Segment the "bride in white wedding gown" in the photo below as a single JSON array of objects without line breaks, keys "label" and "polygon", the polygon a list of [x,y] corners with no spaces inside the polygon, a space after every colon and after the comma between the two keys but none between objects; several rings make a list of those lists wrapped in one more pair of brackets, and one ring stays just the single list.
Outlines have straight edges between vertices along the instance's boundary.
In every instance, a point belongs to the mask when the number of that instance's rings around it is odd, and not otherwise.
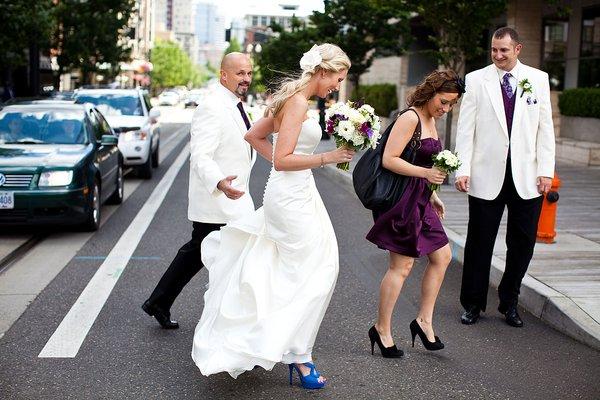
[{"label": "bride in white wedding gown", "polygon": [[[306,118],[308,99],[315,95],[322,97],[338,89],[350,66],[350,60],[339,47],[329,44],[312,47],[301,60],[302,74],[300,78],[283,83],[268,110],[269,116],[259,121],[245,137],[261,155],[274,161],[265,190],[262,208],[244,218],[230,223],[217,232],[210,234],[202,243],[202,259],[209,272],[209,283],[203,313],[195,331],[192,353],[194,361],[204,375],[227,372],[234,378],[258,365],[270,371],[277,362],[290,364],[290,384],[293,370],[297,371],[303,387],[313,389],[322,388],[325,382],[311,363],[314,341],[333,292],[338,272],[338,251],[336,237],[327,212],[315,185],[311,169],[350,160],[355,152],[343,149],[317,154],[313,153],[321,138],[321,128],[316,120]],[[273,131],[273,146],[266,137]]]}]

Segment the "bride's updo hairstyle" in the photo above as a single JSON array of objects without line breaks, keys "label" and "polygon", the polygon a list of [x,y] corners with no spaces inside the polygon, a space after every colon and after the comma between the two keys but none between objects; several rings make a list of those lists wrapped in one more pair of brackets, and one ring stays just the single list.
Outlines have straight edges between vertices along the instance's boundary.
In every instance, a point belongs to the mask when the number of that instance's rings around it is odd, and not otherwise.
[{"label": "bride's updo hairstyle", "polygon": [[443,70],[441,71],[434,71],[427,76],[421,83],[416,86],[415,90],[408,95],[406,102],[408,107],[420,107],[424,105],[439,92],[448,93],[458,93],[458,99],[465,91],[465,83],[454,70]]},{"label": "bride's updo hairstyle", "polygon": [[319,45],[314,45],[311,50],[304,54],[300,62],[302,70],[301,75],[284,79],[281,83],[278,90],[274,93],[272,102],[267,109],[265,114],[277,115],[282,108],[288,98],[301,91],[307,87],[311,78],[323,70],[329,72],[338,72],[349,69],[351,65],[350,60],[344,51],[336,45],[326,43]]}]

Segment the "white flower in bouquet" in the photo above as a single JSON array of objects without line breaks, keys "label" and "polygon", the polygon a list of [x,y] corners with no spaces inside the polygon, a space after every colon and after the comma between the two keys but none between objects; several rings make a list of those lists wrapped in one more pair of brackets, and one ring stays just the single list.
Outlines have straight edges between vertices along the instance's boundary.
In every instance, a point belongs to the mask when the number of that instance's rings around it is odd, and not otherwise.
[{"label": "white flower in bouquet", "polygon": [[[452,152],[449,150],[444,150],[432,156],[433,162],[433,166],[447,173],[448,174],[457,170],[461,164],[461,162],[457,154]],[[433,191],[438,190],[441,185],[435,184],[429,184],[429,188]]]},{"label": "white flower in bouquet", "polygon": [[352,136],[351,141],[356,145],[362,146],[364,144],[365,140],[365,136],[359,131],[354,131],[353,135]]},{"label": "white flower in bouquet", "polygon": [[368,114],[375,115],[375,113],[374,108],[367,104],[365,104],[361,106],[359,110],[363,110],[367,112]]},{"label": "white flower in bouquet", "polygon": [[355,131],[354,126],[351,121],[340,121],[338,126],[339,134],[341,137],[349,141],[351,141],[353,137],[354,131]]},{"label": "white flower in bouquet", "polygon": [[349,118],[352,123],[359,126],[366,122],[366,119],[358,110],[352,109],[350,110],[349,111]]},{"label": "white flower in bouquet", "polygon": [[[338,147],[343,147],[355,150],[362,150],[368,148],[376,148],[380,135],[380,121],[373,108],[367,104],[359,104],[349,101],[345,103],[337,103],[331,106],[326,112],[326,131],[335,138]],[[349,170],[349,163],[339,163],[338,168],[345,170]]]}]

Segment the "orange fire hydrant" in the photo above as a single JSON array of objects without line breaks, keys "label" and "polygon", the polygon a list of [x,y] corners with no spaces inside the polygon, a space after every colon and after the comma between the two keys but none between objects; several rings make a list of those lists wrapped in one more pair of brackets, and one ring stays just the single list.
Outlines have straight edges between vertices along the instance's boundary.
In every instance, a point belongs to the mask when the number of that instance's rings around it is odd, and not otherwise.
[{"label": "orange fire hydrant", "polygon": [[559,198],[558,188],[560,187],[561,182],[556,172],[552,181],[551,190],[545,195],[539,220],[536,241],[543,243],[554,243],[556,235],[555,227],[556,219],[557,202]]}]

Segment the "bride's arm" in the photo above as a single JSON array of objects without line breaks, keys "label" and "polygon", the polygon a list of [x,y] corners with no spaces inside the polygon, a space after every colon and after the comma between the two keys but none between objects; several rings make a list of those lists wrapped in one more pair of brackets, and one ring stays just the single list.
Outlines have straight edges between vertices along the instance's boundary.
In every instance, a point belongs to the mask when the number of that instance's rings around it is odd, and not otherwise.
[{"label": "bride's arm", "polygon": [[282,171],[296,171],[316,168],[331,163],[338,163],[350,161],[355,151],[343,149],[337,149],[333,151],[318,154],[308,155],[303,155],[293,154],[308,108],[307,101],[300,95],[294,95],[287,100],[282,110],[282,119],[275,149],[273,163],[275,170]]},{"label": "bride's arm", "polygon": [[274,118],[271,116],[261,118],[261,119],[255,123],[249,131],[245,134],[244,138],[259,154],[270,162],[272,162],[272,144],[267,138],[274,130]]}]

